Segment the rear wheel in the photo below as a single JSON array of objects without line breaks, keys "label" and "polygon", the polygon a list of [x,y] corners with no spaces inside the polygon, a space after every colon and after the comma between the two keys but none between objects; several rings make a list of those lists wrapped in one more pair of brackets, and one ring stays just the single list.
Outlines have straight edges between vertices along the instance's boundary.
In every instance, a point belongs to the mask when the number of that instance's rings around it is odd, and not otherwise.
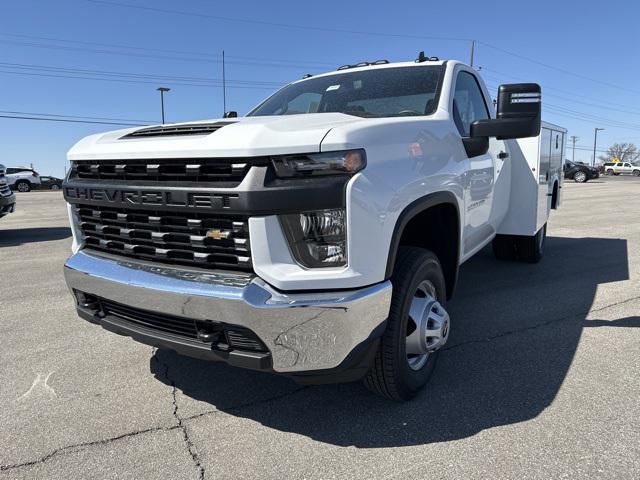
[{"label": "rear wheel", "polygon": [[578,183],[583,183],[587,181],[588,179],[587,174],[583,171],[577,171],[574,175],[574,181]]},{"label": "rear wheel", "polygon": [[492,244],[493,252],[496,259],[503,261],[509,261],[517,259],[517,237],[510,235],[503,235],[499,234],[494,237]]},{"label": "rear wheel", "polygon": [[640,176],[640,170],[633,170],[633,175],[636,176]]},{"label": "rear wheel", "polygon": [[546,224],[533,236],[520,236],[518,240],[517,248],[519,260],[530,263],[536,263],[540,261],[543,255],[546,238],[546,230],[547,226]]},{"label": "rear wheel", "polygon": [[17,191],[22,192],[29,192],[31,189],[31,185],[28,181],[24,180],[19,180],[21,181],[16,182],[16,187]]},{"label": "rear wheel", "polygon": [[371,369],[364,379],[364,383],[371,391],[392,400],[405,401],[415,396],[427,383],[435,367],[439,348],[445,344],[448,338],[450,322],[449,317],[443,305],[446,298],[445,281],[438,258],[430,251],[413,247],[401,247],[392,277],[393,291],[389,318]]},{"label": "rear wheel", "polygon": [[56,184],[52,184],[50,188],[52,190],[59,190],[60,188],[60,186]]}]

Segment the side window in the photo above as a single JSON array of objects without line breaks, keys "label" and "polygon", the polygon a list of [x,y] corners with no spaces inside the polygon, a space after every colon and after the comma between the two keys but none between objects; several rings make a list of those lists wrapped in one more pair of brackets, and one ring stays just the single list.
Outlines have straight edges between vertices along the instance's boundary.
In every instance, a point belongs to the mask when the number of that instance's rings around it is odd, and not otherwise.
[{"label": "side window", "polygon": [[7,168],[6,171],[7,174],[13,174],[17,173],[17,169],[15,168]]},{"label": "side window", "polygon": [[489,114],[481,91],[476,79],[473,75],[465,71],[460,71],[457,77],[453,102],[453,119],[462,137],[470,137],[470,124],[477,120],[489,118]]}]

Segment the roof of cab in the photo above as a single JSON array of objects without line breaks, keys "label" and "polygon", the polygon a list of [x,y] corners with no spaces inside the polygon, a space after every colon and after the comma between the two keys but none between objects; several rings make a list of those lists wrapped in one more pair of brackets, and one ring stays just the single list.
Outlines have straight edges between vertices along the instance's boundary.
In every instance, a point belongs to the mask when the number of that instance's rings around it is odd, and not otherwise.
[{"label": "roof of cab", "polygon": [[411,67],[434,66],[444,65],[448,60],[438,59],[440,60],[428,60],[421,62],[412,61],[383,63],[379,64],[370,64],[362,66],[356,66],[323,73],[300,79],[291,83],[297,83],[315,78],[361,71],[365,71],[375,69],[384,69],[402,67]]}]

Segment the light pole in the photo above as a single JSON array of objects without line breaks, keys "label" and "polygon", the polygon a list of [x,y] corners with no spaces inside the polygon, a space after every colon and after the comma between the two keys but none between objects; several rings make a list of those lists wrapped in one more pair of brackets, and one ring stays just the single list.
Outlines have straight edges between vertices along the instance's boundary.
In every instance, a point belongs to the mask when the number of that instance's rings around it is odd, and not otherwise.
[{"label": "light pole", "polygon": [[156,90],[160,92],[161,102],[161,110],[162,124],[166,123],[165,122],[164,103],[164,93],[170,91],[170,88],[166,87],[158,87]]},{"label": "light pole", "polygon": [[604,128],[600,128],[596,127],[595,129],[594,127],[594,142],[593,157],[593,161],[592,166],[595,166],[596,153],[597,141],[597,137],[598,131],[606,130]]},{"label": "light pole", "polygon": [[578,138],[578,137],[574,135],[570,137],[572,141],[573,145],[572,160],[572,162],[576,163],[575,162],[575,152],[576,142]]}]

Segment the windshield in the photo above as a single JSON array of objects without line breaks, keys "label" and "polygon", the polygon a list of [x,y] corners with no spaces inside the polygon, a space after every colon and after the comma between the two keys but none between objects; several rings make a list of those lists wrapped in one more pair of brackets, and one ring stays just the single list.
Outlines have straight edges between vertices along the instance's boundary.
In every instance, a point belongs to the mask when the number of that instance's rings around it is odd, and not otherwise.
[{"label": "windshield", "polygon": [[315,78],[289,85],[281,89],[246,116],[262,116],[336,112],[365,117],[420,116],[429,115],[436,111],[442,75],[444,71],[443,66],[432,66],[398,67],[355,71]]}]

